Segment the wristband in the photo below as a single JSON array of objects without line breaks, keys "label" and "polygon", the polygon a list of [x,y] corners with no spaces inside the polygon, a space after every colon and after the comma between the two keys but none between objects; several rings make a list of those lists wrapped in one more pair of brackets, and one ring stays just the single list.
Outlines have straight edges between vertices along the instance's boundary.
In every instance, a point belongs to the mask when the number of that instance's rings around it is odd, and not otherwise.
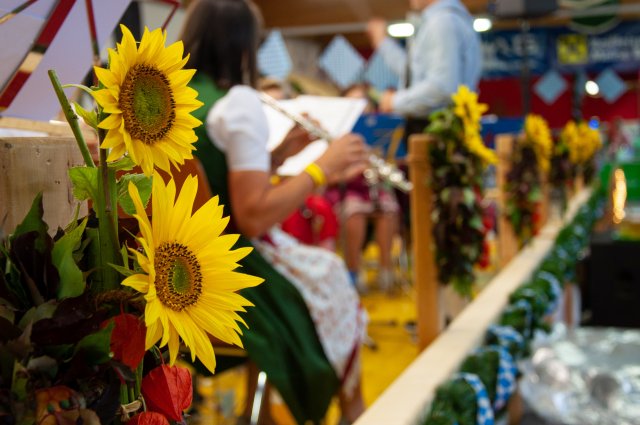
[{"label": "wristband", "polygon": [[326,185],[327,181],[326,176],[324,172],[320,166],[315,163],[310,163],[304,170],[312,179],[316,187],[320,187]]}]

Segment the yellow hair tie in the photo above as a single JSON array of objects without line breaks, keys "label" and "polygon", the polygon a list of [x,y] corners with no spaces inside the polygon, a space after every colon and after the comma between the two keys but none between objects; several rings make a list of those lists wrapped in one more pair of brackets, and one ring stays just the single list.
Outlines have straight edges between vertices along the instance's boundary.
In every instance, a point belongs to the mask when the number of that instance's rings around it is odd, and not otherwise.
[{"label": "yellow hair tie", "polygon": [[326,176],[324,172],[320,166],[315,163],[310,163],[304,170],[312,179],[316,187],[320,187],[326,185],[327,181]]}]

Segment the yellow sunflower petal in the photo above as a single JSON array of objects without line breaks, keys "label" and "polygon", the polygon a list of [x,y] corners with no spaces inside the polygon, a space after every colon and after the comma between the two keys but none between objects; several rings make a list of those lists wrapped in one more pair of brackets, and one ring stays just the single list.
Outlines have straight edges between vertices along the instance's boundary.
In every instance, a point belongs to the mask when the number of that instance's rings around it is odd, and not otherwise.
[{"label": "yellow sunflower petal", "polygon": [[115,129],[119,128],[122,119],[120,115],[115,114],[111,114],[101,121],[98,126],[100,128],[108,130]]},{"label": "yellow sunflower petal", "polygon": [[148,350],[154,345],[155,345],[162,336],[163,330],[159,321],[149,322],[145,316],[145,324],[147,328],[145,343],[145,349]]},{"label": "yellow sunflower petal", "polygon": [[121,284],[125,286],[131,287],[139,292],[144,293],[148,293],[149,283],[147,275],[136,274],[131,276],[130,276],[123,280]]},{"label": "yellow sunflower petal", "polygon": [[178,332],[175,330],[174,326],[170,326],[169,330],[169,334],[168,347],[170,355],[170,365],[174,365],[178,355],[180,346],[180,340]]}]

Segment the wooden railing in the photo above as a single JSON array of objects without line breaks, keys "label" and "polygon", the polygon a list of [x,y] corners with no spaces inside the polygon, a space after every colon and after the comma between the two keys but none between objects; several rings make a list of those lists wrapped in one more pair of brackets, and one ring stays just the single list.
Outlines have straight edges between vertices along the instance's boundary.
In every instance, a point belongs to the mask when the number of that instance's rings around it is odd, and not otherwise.
[{"label": "wooden railing", "polygon": [[420,349],[426,347],[401,375],[392,383],[358,420],[355,425],[416,425],[422,421],[434,396],[436,388],[455,373],[466,356],[482,343],[488,327],[496,321],[508,303],[508,297],[513,291],[526,282],[552,248],[559,230],[572,219],[580,206],[588,200],[590,193],[588,189],[578,192],[570,202],[569,207],[562,219],[548,222],[532,240],[509,261],[481,292],[446,329],[443,333],[439,334],[438,305],[438,285],[433,253],[433,243],[431,235],[431,194],[427,184],[430,171],[427,152],[430,138],[424,134],[410,137],[409,148],[410,177],[414,187],[411,198],[414,281],[416,288],[418,323],[418,344]]}]

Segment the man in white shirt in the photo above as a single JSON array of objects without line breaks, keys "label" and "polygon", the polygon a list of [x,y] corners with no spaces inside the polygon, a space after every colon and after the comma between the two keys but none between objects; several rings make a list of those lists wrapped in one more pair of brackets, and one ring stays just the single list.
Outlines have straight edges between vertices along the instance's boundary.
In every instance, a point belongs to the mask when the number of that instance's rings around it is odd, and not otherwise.
[{"label": "man in white shirt", "polygon": [[460,0],[410,0],[411,8],[420,12],[420,22],[410,46],[408,55],[403,48],[386,35],[386,24],[383,20],[375,19],[370,22],[367,31],[374,48],[378,49],[385,61],[401,78],[401,88],[396,91],[389,90],[383,93],[379,105],[382,112],[394,112],[404,115],[409,121],[416,120],[426,123],[427,116],[434,110],[449,104],[452,94],[456,92],[459,85],[466,85],[474,91],[480,78],[482,56],[479,35],[473,30],[473,19]]}]

